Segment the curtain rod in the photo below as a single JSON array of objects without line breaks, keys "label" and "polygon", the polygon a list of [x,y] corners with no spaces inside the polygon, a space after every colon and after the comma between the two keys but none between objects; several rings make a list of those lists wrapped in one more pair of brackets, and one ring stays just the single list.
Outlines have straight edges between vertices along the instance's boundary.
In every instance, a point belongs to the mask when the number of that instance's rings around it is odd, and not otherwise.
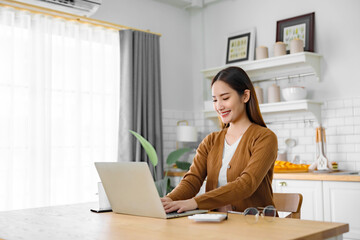
[{"label": "curtain rod", "polygon": [[161,34],[152,32],[148,30],[143,30],[122,25],[112,23],[100,20],[90,18],[73,14],[60,11],[43,7],[37,6],[31,4],[10,0],[0,0],[0,6],[11,7],[20,10],[26,10],[33,13],[48,15],[54,17],[59,17],[63,18],[67,20],[76,21],[80,23],[84,23],[89,24],[96,26],[100,26],[105,28],[117,30],[122,30],[127,29],[144,32],[149,33],[156,35],[161,36]]}]

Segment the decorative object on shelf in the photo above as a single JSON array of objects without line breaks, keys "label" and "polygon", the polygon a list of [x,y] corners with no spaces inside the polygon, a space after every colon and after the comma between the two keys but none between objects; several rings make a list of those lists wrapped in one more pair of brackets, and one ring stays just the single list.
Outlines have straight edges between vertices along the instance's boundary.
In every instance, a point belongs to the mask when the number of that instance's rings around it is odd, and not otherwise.
[{"label": "decorative object on shelf", "polygon": [[[181,142],[196,142],[197,140],[197,131],[196,127],[192,126],[190,126],[187,120],[181,120],[177,122],[176,135],[177,136],[176,149],[178,149],[178,143]],[[185,123],[187,125],[180,125],[181,123]]]},{"label": "decorative object on shelf", "polygon": [[268,87],[268,103],[280,102],[280,87],[274,83],[273,85],[272,83],[272,85]]},{"label": "decorative object on shelf", "polygon": [[268,58],[268,48],[265,46],[260,46],[256,48],[256,60],[258,60]]},{"label": "decorative object on shelf", "polygon": [[290,54],[299,53],[297,52],[302,52],[304,51],[304,47],[303,44],[304,46],[303,40],[296,38],[292,40],[291,39],[290,46]]},{"label": "decorative object on shelf", "polygon": [[286,87],[281,90],[282,94],[283,97],[285,101],[292,101],[305,99],[307,94],[307,90],[305,87],[299,86],[292,86],[290,87]]},{"label": "decorative object on shelf", "polygon": [[286,44],[284,42],[278,41],[280,42],[276,42],[274,45],[274,57],[279,56],[286,55]]},{"label": "decorative object on shelf", "polygon": [[227,45],[226,64],[228,64],[241,61],[245,61],[254,60],[255,37],[255,28],[247,30],[246,30],[239,32],[234,33],[229,36],[227,40]]},{"label": "decorative object on shelf", "polygon": [[255,91],[257,98],[259,104],[263,104],[264,103],[263,96],[263,89],[261,87],[257,86],[255,86]]},{"label": "decorative object on shelf", "polygon": [[287,45],[286,49],[288,53],[290,49],[289,43],[296,38],[303,40],[304,44],[304,50],[307,51],[314,52],[314,26],[315,12],[303,15],[290,18],[277,21],[276,41],[282,41]]}]

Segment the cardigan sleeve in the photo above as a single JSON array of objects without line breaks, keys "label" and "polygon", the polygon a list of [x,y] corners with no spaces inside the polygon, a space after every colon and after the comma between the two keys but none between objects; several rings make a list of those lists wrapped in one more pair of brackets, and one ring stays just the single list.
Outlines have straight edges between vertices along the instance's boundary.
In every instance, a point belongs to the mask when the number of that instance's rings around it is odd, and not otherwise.
[{"label": "cardigan sleeve", "polygon": [[178,200],[182,200],[189,199],[195,196],[199,191],[207,175],[207,157],[212,145],[214,141],[214,133],[213,133],[204,138],[198,147],[192,164],[188,172],[186,173],[181,181],[174,190],[166,196],[169,197],[174,201]]},{"label": "cardigan sleeve", "polygon": [[[277,137],[273,132],[267,129],[267,131],[263,132],[255,137],[255,136],[249,138],[250,158],[246,167],[239,175],[236,179],[221,187],[212,190],[194,198],[200,209],[214,209],[231,203],[237,201],[248,198],[256,191],[275,162],[277,155]],[[236,156],[236,158],[240,158],[243,156]]]}]

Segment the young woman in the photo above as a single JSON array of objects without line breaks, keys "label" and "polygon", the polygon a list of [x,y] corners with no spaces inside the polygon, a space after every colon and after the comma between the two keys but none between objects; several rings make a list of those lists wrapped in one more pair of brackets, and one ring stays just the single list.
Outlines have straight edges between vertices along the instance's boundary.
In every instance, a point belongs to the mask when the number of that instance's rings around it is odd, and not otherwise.
[{"label": "young woman", "polygon": [[[191,167],[177,187],[165,197],[161,199],[166,212],[176,211],[181,212],[198,208],[223,211],[231,210],[242,211],[249,207],[264,207],[270,205],[274,205],[273,200],[272,184],[274,163],[277,156],[277,136],[266,127],[261,115],[254,88],[248,76],[240,67],[229,67],[219,72],[211,82],[212,90],[213,105],[223,124],[222,131],[210,133],[199,145]],[[200,189],[206,177],[206,193],[196,196]]]}]

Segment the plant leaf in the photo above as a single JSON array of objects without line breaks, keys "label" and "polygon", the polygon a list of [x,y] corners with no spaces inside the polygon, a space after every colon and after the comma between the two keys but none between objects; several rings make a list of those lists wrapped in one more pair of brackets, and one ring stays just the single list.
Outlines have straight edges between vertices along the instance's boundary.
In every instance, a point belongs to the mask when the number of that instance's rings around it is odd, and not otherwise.
[{"label": "plant leaf", "polygon": [[176,166],[181,169],[184,170],[189,170],[189,169],[191,165],[192,164],[188,162],[176,161]]},{"label": "plant leaf", "polygon": [[158,164],[158,157],[156,151],[152,145],[143,137],[139,134],[131,130],[129,130],[140,142],[142,146],[145,150],[150,160],[150,161],[154,167]]},{"label": "plant leaf", "polygon": [[155,185],[157,189],[159,196],[162,197],[166,196],[167,192],[168,189],[170,184],[170,180],[169,177],[165,177],[165,178],[155,181]]},{"label": "plant leaf", "polygon": [[171,165],[175,163],[183,154],[192,150],[191,148],[182,148],[177,150],[176,150],[170,153],[167,158],[166,163],[169,165]]}]

